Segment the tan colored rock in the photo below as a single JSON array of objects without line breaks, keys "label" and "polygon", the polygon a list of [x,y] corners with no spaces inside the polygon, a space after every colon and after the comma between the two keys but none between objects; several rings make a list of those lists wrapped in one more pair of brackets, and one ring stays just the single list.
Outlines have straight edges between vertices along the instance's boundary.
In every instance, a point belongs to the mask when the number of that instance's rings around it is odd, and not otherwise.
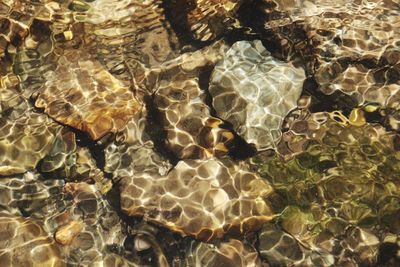
[{"label": "tan colored rock", "polygon": [[81,232],[84,226],[83,226],[82,222],[76,221],[72,221],[67,224],[61,227],[56,231],[55,236],[55,240],[59,243],[63,245],[67,245],[71,243],[74,238]]},{"label": "tan colored rock", "polygon": [[189,160],[181,161],[166,176],[154,175],[147,173],[137,174],[133,177],[122,178],[120,185],[122,210],[130,216],[144,216],[145,220],[155,222],[184,235],[189,235],[201,240],[210,240],[216,237],[221,237],[228,232],[243,233],[257,230],[265,222],[271,220],[274,216],[269,206],[263,199],[272,192],[272,188],[264,181],[254,174],[244,170],[244,166],[237,165],[228,159],[224,160],[209,159],[205,160]]},{"label": "tan colored rock", "polygon": [[46,72],[47,81],[41,89],[35,103],[37,107],[44,108],[45,113],[57,121],[88,133],[92,138],[96,140],[111,132],[115,133],[123,129],[126,124],[141,107],[141,105],[135,98],[128,88],[115,78],[97,61],[90,58],[84,51],[72,50],[60,57],[58,61],[58,67],[53,71]]},{"label": "tan colored rock", "polygon": [[218,42],[204,49],[191,53],[184,54],[180,57],[165,63],[159,70],[155,69],[152,71],[158,73],[159,81],[158,81],[155,94],[155,103],[161,115],[161,122],[166,133],[166,144],[171,151],[180,159],[197,159],[213,157],[221,157],[227,154],[228,150],[227,145],[234,137],[232,132],[221,127],[223,120],[211,116],[211,111],[205,100],[206,96],[204,91],[200,86],[199,78],[202,68],[213,66],[221,58],[226,47],[223,42]]},{"label": "tan colored rock", "polygon": [[0,265],[13,267],[22,266],[43,266],[56,267],[65,266],[62,260],[59,249],[55,243],[45,231],[40,224],[32,220],[26,218],[15,216],[2,212],[0,214],[0,232],[1,236],[0,245]]}]

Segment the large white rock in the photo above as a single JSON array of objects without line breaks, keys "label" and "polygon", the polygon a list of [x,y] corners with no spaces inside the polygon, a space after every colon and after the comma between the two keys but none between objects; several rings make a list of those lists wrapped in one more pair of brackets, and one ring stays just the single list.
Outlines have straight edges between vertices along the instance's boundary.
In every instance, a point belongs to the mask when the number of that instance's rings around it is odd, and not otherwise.
[{"label": "large white rock", "polygon": [[235,131],[249,143],[253,143],[260,150],[274,148],[281,136],[281,125],[285,116],[297,106],[297,101],[301,94],[305,73],[303,69],[294,67],[292,63],[283,62],[272,57],[259,40],[253,41],[240,41],[233,44],[224,57],[216,66],[212,74],[209,91],[213,97],[213,105],[219,117],[233,124]]}]

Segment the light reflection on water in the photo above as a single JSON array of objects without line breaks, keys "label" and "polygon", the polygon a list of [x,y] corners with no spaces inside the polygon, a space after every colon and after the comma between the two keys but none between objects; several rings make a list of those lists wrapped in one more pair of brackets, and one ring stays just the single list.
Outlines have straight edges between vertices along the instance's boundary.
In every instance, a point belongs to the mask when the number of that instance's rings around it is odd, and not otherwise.
[{"label": "light reflection on water", "polygon": [[251,0],[89,0],[47,1],[3,0],[0,4],[0,230],[6,241],[0,242],[0,266],[35,266],[39,263],[50,266],[376,266],[398,266],[400,259],[400,169],[399,139],[400,72],[400,3],[395,0],[298,1]]}]

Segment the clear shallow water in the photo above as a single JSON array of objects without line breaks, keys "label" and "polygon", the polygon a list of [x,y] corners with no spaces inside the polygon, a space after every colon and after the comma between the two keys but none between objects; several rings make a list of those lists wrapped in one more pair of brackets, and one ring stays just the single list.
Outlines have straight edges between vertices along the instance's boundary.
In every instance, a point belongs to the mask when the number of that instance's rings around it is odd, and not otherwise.
[{"label": "clear shallow water", "polygon": [[217,1],[213,0],[181,1],[96,0],[92,1],[21,1],[1,1],[0,10],[0,65],[1,77],[0,100],[0,232],[4,239],[0,244],[0,260],[1,266],[151,266],[397,266],[399,262],[399,116],[400,4],[396,1]]}]

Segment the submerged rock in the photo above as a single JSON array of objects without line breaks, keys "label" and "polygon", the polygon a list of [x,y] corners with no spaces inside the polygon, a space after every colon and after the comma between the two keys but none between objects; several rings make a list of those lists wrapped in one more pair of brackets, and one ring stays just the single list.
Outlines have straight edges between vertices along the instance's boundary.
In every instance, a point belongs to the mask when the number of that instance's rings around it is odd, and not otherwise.
[{"label": "submerged rock", "polygon": [[224,123],[220,119],[212,116],[210,107],[206,103],[206,93],[200,86],[200,75],[205,69],[214,65],[222,56],[225,46],[222,41],[202,50],[185,54],[178,58],[165,64],[158,75],[159,79],[155,94],[155,103],[161,115],[161,122],[166,132],[166,145],[179,159],[197,159],[213,157],[222,157],[228,153],[227,145],[234,137],[232,132],[220,126]]},{"label": "submerged rock", "polygon": [[[400,104],[399,97],[400,87],[399,83],[400,71],[399,65],[400,59],[400,51],[397,42],[400,38],[400,32],[396,25],[400,25],[399,16],[391,14],[387,7],[374,5],[360,7],[358,12],[352,16],[348,14],[338,15],[334,18],[323,15],[305,20],[309,31],[309,37],[316,45],[316,54],[317,66],[315,74],[316,81],[321,85],[321,90],[326,94],[330,95],[336,91],[340,91],[355,98],[360,105],[370,102],[379,103],[382,107],[399,108]],[[371,17],[385,16],[385,20],[379,20],[368,18],[363,14],[369,12]],[[340,32],[336,31],[340,27]],[[323,35],[321,29],[325,31]]]},{"label": "submerged rock", "polygon": [[237,267],[255,267],[262,266],[257,252],[252,246],[235,239],[231,239],[227,242],[221,242],[218,246],[210,244],[193,241],[187,249],[185,263],[187,267],[192,266],[197,266],[212,267],[216,266]]},{"label": "submerged rock", "polygon": [[[94,185],[90,185],[84,182],[78,183],[65,183],[63,179],[46,179],[37,173],[29,172],[21,175],[0,178],[0,206],[1,210],[15,216],[27,216],[34,221],[41,221],[44,231],[55,238],[55,241],[51,240],[56,248],[59,247],[60,259],[65,263],[78,265],[101,264],[112,259],[135,265],[131,262],[108,250],[108,247],[113,246],[122,250],[123,243],[126,237],[121,220],[107,201],[103,198],[103,194]],[[34,253],[43,243],[34,243],[28,248]],[[16,244],[10,247],[16,247],[22,240],[16,239]],[[26,230],[36,234],[35,229],[30,228]]]},{"label": "submerged rock", "polygon": [[0,4],[0,221],[0,266],[232,266],[399,266],[400,252],[400,138],[399,133],[400,37],[399,2],[394,0],[253,0],[94,0],[47,1],[3,0]]},{"label": "submerged rock", "polygon": [[30,171],[23,174],[12,175],[0,178],[0,192],[1,196],[0,201],[0,205],[1,209],[15,215],[23,215],[35,213],[37,211],[50,204],[60,197],[65,182],[61,178],[48,180],[35,171],[31,172]]},{"label": "submerged rock", "polygon": [[140,80],[147,68],[157,67],[164,62],[178,56],[179,43],[174,33],[171,29],[168,20],[166,20],[161,0],[130,0],[126,1],[110,0],[98,0],[88,3],[92,8],[87,12],[87,16],[82,18],[84,22],[85,41],[91,52],[97,55],[99,60],[104,66],[111,73],[128,84],[132,84],[132,79]]},{"label": "submerged rock", "polygon": [[305,75],[303,69],[294,67],[292,63],[287,63],[273,58],[260,41],[238,41],[226,53],[221,61],[216,65],[211,78],[209,91],[213,97],[213,105],[219,116],[233,125],[235,131],[249,143],[254,144],[257,149],[261,150],[274,148],[281,137],[281,127],[284,117],[297,106],[297,101],[300,96]]},{"label": "submerged rock", "polygon": [[[397,170],[400,163],[396,146],[397,135],[387,131],[379,125],[366,123],[359,125],[354,125],[344,116],[338,113],[321,115],[312,114],[300,127],[300,119],[292,129],[298,131],[297,139],[287,139],[288,147],[293,147],[290,143],[294,141],[303,145],[300,153],[293,155],[290,159],[284,160],[276,156],[260,155],[251,160],[252,169],[257,171],[260,176],[268,180],[276,191],[272,207],[274,211],[280,213],[276,220],[279,231],[265,230],[261,235],[261,253],[270,263],[291,264],[296,266],[335,265],[347,265],[354,266],[358,264],[376,265],[378,256],[378,245],[384,236],[391,233],[399,233],[400,228],[397,223],[400,206],[395,207],[397,200],[393,202],[393,197],[399,193],[396,185],[400,183],[400,177]],[[291,254],[294,250],[282,250],[290,244],[299,248],[297,254]]]},{"label": "submerged rock", "polygon": [[0,262],[1,266],[40,266],[38,265],[57,267],[65,265],[62,259],[61,253],[54,241],[38,222],[27,218],[11,215],[2,211],[0,214],[0,232],[2,235],[2,239],[0,242]]},{"label": "submerged rock", "polygon": [[16,119],[12,120],[0,115],[0,163],[0,175],[8,175],[27,172],[34,169],[39,161],[51,150],[52,144],[55,139],[57,133],[61,130],[62,126],[55,123],[45,115],[33,112],[34,111],[28,111]]},{"label": "submerged rock", "polygon": [[260,242],[260,255],[265,258],[273,265],[287,265],[295,263],[296,261],[303,260],[304,255],[296,241],[293,237],[271,224],[266,224],[261,231],[259,236]]},{"label": "submerged rock", "polygon": [[65,225],[64,225],[58,229],[57,230],[55,234],[55,240],[59,243],[63,245],[67,245],[72,242],[75,237],[81,232],[83,228],[83,224],[81,222],[77,221],[72,221]]},{"label": "submerged rock", "polygon": [[105,171],[112,174],[114,181],[118,181],[125,177],[132,177],[146,173],[149,175],[165,175],[172,167],[168,160],[157,152],[151,139],[145,128],[147,127],[147,111],[144,106],[141,111],[134,116],[127,124],[123,130],[116,136],[116,140],[108,145],[105,150]]},{"label": "submerged rock", "polygon": [[58,134],[49,153],[40,162],[37,169],[48,178],[58,179],[62,176],[67,182],[78,181],[83,181],[91,184],[95,184],[97,188],[104,194],[108,192],[112,187],[111,180],[106,178],[101,170],[97,166],[97,164],[90,151],[87,147],[80,147],[77,145],[75,133],[71,132],[66,126]]},{"label": "submerged rock", "polygon": [[133,96],[132,92],[102,67],[100,63],[95,60],[91,60],[83,51],[69,51],[59,58],[57,70],[46,72],[47,80],[43,87],[40,91],[35,103],[37,107],[44,108],[45,113],[57,121],[86,132],[94,139],[96,140],[111,132],[115,133],[121,130],[126,124],[131,117],[141,108],[141,104]]},{"label": "submerged rock", "polygon": [[210,240],[216,237],[220,237],[228,232],[243,233],[257,230],[263,223],[272,219],[273,215],[269,206],[263,199],[272,191],[271,187],[256,175],[244,170],[243,166],[235,164],[229,160],[206,159],[208,160],[189,160],[181,161],[167,175],[163,176],[146,173],[122,179],[120,186],[121,194],[121,206],[123,211],[131,216],[144,216],[145,220],[154,222],[184,235],[189,235],[201,240]]},{"label": "submerged rock", "polygon": [[123,225],[120,218],[107,201],[103,198],[103,194],[94,186],[83,182],[78,183],[68,183],[64,185],[63,190],[58,199],[49,203],[44,207],[33,214],[36,218],[41,218],[45,223],[45,228],[54,235],[56,240],[60,245],[63,255],[69,264],[78,265],[101,265],[108,261],[119,261],[134,265],[134,261],[130,261],[109,250],[109,247],[114,247],[122,251],[123,244],[126,237],[123,231]]}]

